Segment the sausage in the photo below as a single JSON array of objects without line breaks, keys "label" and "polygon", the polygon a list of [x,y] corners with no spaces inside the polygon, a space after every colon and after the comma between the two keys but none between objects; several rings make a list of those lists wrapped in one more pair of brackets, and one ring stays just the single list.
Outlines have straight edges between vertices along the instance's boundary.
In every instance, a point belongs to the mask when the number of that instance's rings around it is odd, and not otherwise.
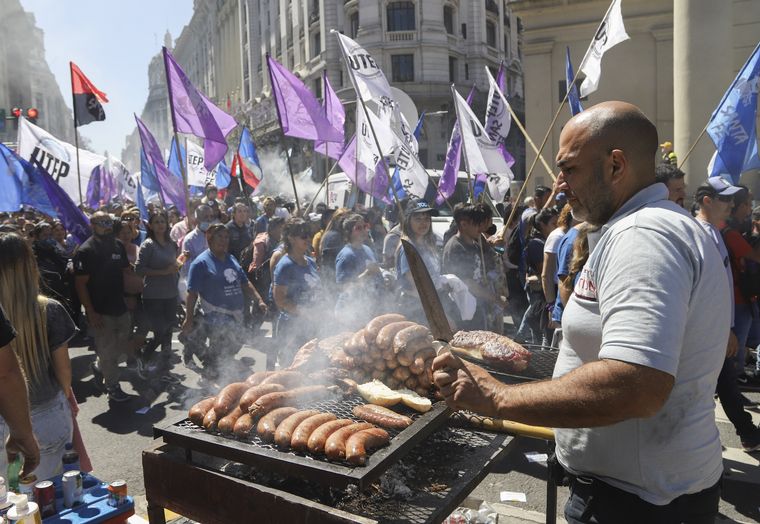
[{"label": "sausage", "polygon": [[349,339],[344,343],[344,351],[348,354],[354,356],[359,355],[363,353],[367,350],[367,343],[365,340],[365,329],[363,328],[358,331]]},{"label": "sausage", "polygon": [[294,413],[283,420],[277,427],[275,434],[274,441],[277,446],[282,449],[286,449],[290,447],[293,434],[299,424],[311,416],[319,414],[319,412],[315,410],[305,410]]},{"label": "sausage", "polygon": [[286,388],[295,388],[303,385],[307,382],[303,374],[297,371],[278,371],[267,377],[260,384],[278,384],[282,385]]},{"label": "sausage", "polygon": [[385,374],[384,370],[381,370],[373,369],[371,373],[371,378],[375,380],[379,380],[382,381],[385,376]]},{"label": "sausage", "polygon": [[429,387],[425,387],[419,386],[413,390],[419,395],[425,397],[427,397],[430,393]]},{"label": "sausage", "polygon": [[365,465],[368,451],[388,444],[390,438],[387,432],[380,428],[370,428],[353,434],[348,439],[346,443],[346,460],[352,464],[357,465]]},{"label": "sausage", "polygon": [[413,421],[411,418],[400,414],[388,408],[381,406],[369,404],[353,407],[352,412],[354,416],[365,421],[384,427],[401,430],[411,425]]},{"label": "sausage", "polygon": [[328,459],[337,461],[345,459],[346,442],[350,436],[359,431],[374,427],[372,424],[364,422],[362,423],[354,423],[341,428],[333,432],[327,439],[325,443],[325,453]]},{"label": "sausage", "polygon": [[232,411],[218,421],[217,428],[222,434],[232,434],[235,425],[237,421],[245,412],[237,405]]},{"label": "sausage", "polygon": [[215,400],[215,397],[208,397],[198,402],[190,408],[188,415],[191,421],[198,426],[203,426],[203,421],[205,416],[209,409],[211,409]]},{"label": "sausage", "polygon": [[433,360],[432,358],[425,361],[424,370],[425,368],[425,383],[429,388],[433,383],[433,370],[432,366]]},{"label": "sausage", "polygon": [[250,375],[245,381],[251,386],[259,385],[263,380],[274,372],[272,371],[259,371]]},{"label": "sausage", "polygon": [[208,411],[204,417],[203,422],[203,427],[208,431],[215,431],[217,426],[218,418],[215,410],[212,408],[208,410]]},{"label": "sausage", "polygon": [[293,432],[290,444],[292,449],[296,451],[307,451],[308,447],[308,442],[311,435],[317,428],[328,422],[336,420],[336,416],[330,413],[319,413],[302,421]]},{"label": "sausage", "polygon": [[387,359],[385,360],[387,369],[392,370],[398,367],[399,365],[398,361],[395,357],[395,354],[393,358],[394,359]]},{"label": "sausage", "polygon": [[410,372],[414,375],[420,375],[424,373],[424,361],[420,362],[419,359],[415,359],[409,366],[408,368]]},{"label": "sausage", "polygon": [[252,416],[247,413],[243,413],[237,420],[233,428],[233,434],[238,438],[246,438],[250,433],[253,428],[254,424],[254,420]]},{"label": "sausage", "polygon": [[410,321],[402,321],[400,322],[393,322],[382,327],[379,331],[375,342],[376,346],[382,350],[385,349],[392,348],[393,341],[396,334],[403,329],[415,325],[415,323]]},{"label": "sausage", "polygon": [[400,366],[395,369],[393,373],[393,377],[400,381],[404,381],[409,378],[412,374],[409,368]]},{"label": "sausage", "polygon": [[293,406],[304,401],[316,401],[323,400],[329,397],[333,394],[331,389],[323,385],[315,385],[313,386],[306,386],[289,390],[265,394],[258,398],[249,408],[249,412],[254,416],[261,416],[276,408],[288,406]]},{"label": "sausage", "polygon": [[381,349],[381,355],[383,359],[387,360],[391,360],[395,359],[395,353],[392,348]]},{"label": "sausage", "polygon": [[395,322],[400,322],[406,320],[405,316],[398,314],[385,314],[374,318],[365,326],[365,339],[369,345],[370,344],[375,342],[380,329],[389,324]]},{"label": "sausage", "polygon": [[373,361],[373,368],[376,370],[380,371],[384,371],[386,368],[386,362],[383,358],[378,358]]},{"label": "sausage", "polygon": [[411,376],[405,380],[404,384],[406,388],[414,390],[419,384],[417,376]]},{"label": "sausage", "polygon": [[394,390],[399,388],[403,382],[398,381],[392,374],[391,376],[386,378],[383,382],[383,383],[391,389]]},{"label": "sausage", "polygon": [[235,382],[224,387],[217,396],[213,408],[220,420],[223,417],[231,411],[238,405],[240,398],[250,386],[247,382]]},{"label": "sausage", "polygon": [[414,355],[414,359],[413,363],[409,367],[413,374],[418,375],[422,375],[425,371],[425,364],[427,360],[432,359],[436,357],[435,350],[431,347],[427,347],[419,351]]},{"label": "sausage", "polygon": [[410,341],[405,348],[405,352],[409,355],[414,355],[421,350],[432,349],[433,340],[432,336],[426,336],[428,337],[423,337]]},{"label": "sausage", "polygon": [[419,324],[415,324],[403,329],[396,334],[393,340],[393,350],[397,353],[406,351],[407,345],[414,340],[426,337],[430,335],[430,332],[428,328]]},{"label": "sausage", "polygon": [[260,397],[265,394],[280,391],[284,391],[285,387],[279,384],[261,384],[263,385],[253,386],[246,390],[244,394],[240,398],[238,406],[245,412],[248,412],[249,407]]},{"label": "sausage", "polygon": [[352,420],[348,419],[339,419],[324,423],[315,429],[308,438],[307,445],[308,451],[314,454],[324,453],[326,441],[331,434],[341,428],[356,423]]},{"label": "sausage", "polygon": [[[258,436],[265,442],[269,442],[273,441],[277,426],[289,416],[299,411],[293,407],[283,407],[281,408],[275,409],[262,417],[259,421],[256,428]],[[249,415],[253,421],[253,416],[249,414]]]},{"label": "sausage", "polygon": [[414,361],[413,356],[411,356],[403,352],[396,354],[396,356],[399,364],[401,366],[409,367],[413,362]]}]

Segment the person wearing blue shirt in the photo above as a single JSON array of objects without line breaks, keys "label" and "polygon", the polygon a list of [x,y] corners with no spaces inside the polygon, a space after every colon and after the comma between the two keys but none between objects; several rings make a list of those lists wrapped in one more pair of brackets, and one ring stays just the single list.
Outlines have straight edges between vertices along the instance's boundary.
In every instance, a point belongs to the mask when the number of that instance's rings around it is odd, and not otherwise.
[{"label": "person wearing blue shirt", "polygon": [[274,199],[270,197],[266,197],[263,202],[263,206],[264,214],[258,217],[255,222],[254,235],[265,232],[267,231],[269,219],[273,216],[276,210],[276,203]]},{"label": "person wearing blue shirt", "polygon": [[[279,260],[274,270],[272,291],[274,301],[279,311],[275,326],[275,337],[283,341],[279,345],[279,368],[285,368],[290,365],[297,349],[307,340],[316,336],[322,311],[314,309],[315,303],[321,290],[321,283],[315,260],[309,256],[311,235],[309,225],[301,218],[291,218],[286,221],[283,231],[284,256]],[[267,355],[267,369],[274,369],[278,356],[275,351]]]},{"label": "person wearing blue shirt", "polygon": [[[242,324],[245,304],[245,294],[254,300],[262,311],[266,311],[266,304],[255,289],[236,260],[229,252],[229,232],[223,224],[212,224],[205,234],[210,247],[198,256],[191,264],[188,275],[188,295],[186,301],[187,316],[181,330],[187,344],[193,345],[193,352],[199,356],[203,364],[203,371],[206,378],[213,379],[218,376],[218,365],[220,357],[233,357],[242,346],[242,334],[239,328]],[[203,314],[197,316],[196,306]]]},{"label": "person wearing blue shirt", "polygon": [[[557,263],[558,265],[556,273],[557,278],[560,282],[570,275],[570,269],[573,253],[573,249],[575,240],[578,236],[580,224],[570,228],[561,239],[558,246]],[[558,292],[555,299],[554,308],[552,311],[552,321],[561,326],[561,320],[564,308],[564,304],[561,298],[561,293]],[[578,273],[575,277],[577,280]]]}]

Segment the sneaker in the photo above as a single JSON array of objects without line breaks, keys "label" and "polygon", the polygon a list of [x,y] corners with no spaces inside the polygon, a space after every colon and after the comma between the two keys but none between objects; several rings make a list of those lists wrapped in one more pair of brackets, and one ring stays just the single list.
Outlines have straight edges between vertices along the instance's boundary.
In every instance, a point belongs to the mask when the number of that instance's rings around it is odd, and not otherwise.
[{"label": "sneaker", "polygon": [[759,403],[748,398],[744,395],[741,395],[741,399],[743,407],[757,407]]},{"label": "sneaker", "polygon": [[95,388],[102,393],[106,391],[104,379],[102,372],[99,370],[95,361],[93,361],[90,366],[93,377],[92,383]]},{"label": "sneaker", "polygon": [[160,381],[169,385],[176,385],[181,383],[181,380],[175,376],[170,374],[165,374],[160,377]]},{"label": "sneaker", "polygon": [[132,398],[124,392],[118,384],[108,389],[108,397],[109,401],[118,403],[122,403],[130,400]]},{"label": "sneaker", "polygon": [[157,366],[154,364],[147,363],[141,358],[136,359],[136,372],[139,377],[144,380],[148,380],[151,376],[157,370]]}]

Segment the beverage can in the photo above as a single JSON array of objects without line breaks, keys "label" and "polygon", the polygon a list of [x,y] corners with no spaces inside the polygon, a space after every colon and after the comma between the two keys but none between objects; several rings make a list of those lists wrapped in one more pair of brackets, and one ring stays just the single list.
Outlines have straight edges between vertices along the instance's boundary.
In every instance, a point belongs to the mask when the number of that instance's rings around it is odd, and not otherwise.
[{"label": "beverage can", "polygon": [[113,507],[117,507],[126,503],[127,491],[127,484],[125,480],[119,479],[110,483],[108,487],[109,495],[108,504]]},{"label": "beverage can", "polygon": [[77,452],[73,449],[73,445],[71,443],[67,443],[66,445],[64,454],[62,458],[62,463],[63,471],[67,471],[80,470],[79,461],[79,456]]},{"label": "beverage can", "polygon": [[80,471],[74,470],[63,473],[62,482],[64,505],[66,508],[70,508],[82,501],[83,493],[83,481]]},{"label": "beverage can", "polygon": [[52,481],[46,480],[35,484],[34,489],[34,495],[35,501],[39,507],[43,519],[56,514],[55,495],[55,489]]},{"label": "beverage can", "polygon": [[37,478],[35,474],[31,474],[24,477],[19,478],[19,494],[26,495],[29,501],[35,501],[34,496],[34,486],[37,482]]}]

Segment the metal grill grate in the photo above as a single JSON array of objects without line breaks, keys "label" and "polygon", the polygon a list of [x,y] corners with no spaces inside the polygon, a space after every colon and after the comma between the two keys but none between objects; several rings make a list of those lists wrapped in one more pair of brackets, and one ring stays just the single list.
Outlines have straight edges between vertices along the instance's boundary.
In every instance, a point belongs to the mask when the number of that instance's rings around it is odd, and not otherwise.
[{"label": "metal grill grate", "polygon": [[524,371],[518,372],[505,371],[497,366],[485,362],[479,359],[470,358],[464,355],[461,357],[479,365],[501,380],[512,383],[548,379],[552,377],[558,354],[558,349],[546,346],[527,344],[522,344],[531,354],[531,359],[528,367]]}]

